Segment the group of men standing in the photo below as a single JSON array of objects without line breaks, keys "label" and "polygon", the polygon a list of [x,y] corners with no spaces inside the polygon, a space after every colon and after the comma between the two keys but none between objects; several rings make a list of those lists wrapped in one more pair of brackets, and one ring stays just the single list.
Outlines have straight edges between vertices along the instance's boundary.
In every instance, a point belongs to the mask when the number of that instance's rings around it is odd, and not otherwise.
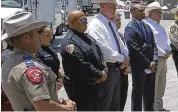
[{"label": "group of men standing", "polygon": [[[17,14],[7,19],[3,23],[8,34],[3,35],[3,39],[11,39],[15,51],[10,60],[4,63],[2,70],[2,85],[3,89],[10,101],[14,110],[42,110],[40,111],[49,110],[49,111],[56,110],[74,110],[85,111],[123,111],[126,103],[128,86],[128,75],[131,71],[133,84],[132,87],[132,92],[131,111],[142,111],[142,101],[144,111],[167,111],[163,107],[163,103],[162,98],[164,94],[166,83],[166,77],[167,69],[166,60],[171,54],[170,44],[165,29],[160,24],[160,22],[162,15],[161,7],[158,2],[154,2],[148,5],[146,9],[140,4],[133,4],[131,7],[132,20],[128,24],[125,29],[124,35],[118,32],[121,23],[120,16],[121,16],[116,10],[117,3],[116,0],[96,0],[97,3],[100,3],[100,9],[99,13],[88,25],[87,18],[83,12],[78,10],[74,10],[68,14],[68,27],[69,29],[61,45],[61,52],[63,68],[65,73],[64,78],[64,86],[70,100],[64,100],[60,102],[57,97],[57,92],[56,77],[52,71],[38,59],[37,59],[35,55],[39,48],[39,39],[37,33],[38,27],[48,24],[44,22],[36,22],[32,19],[32,15],[28,13]],[[21,98],[25,99],[23,103],[17,100]],[[148,19],[144,22],[145,14],[148,15]],[[15,32],[11,31],[13,27]],[[20,30],[16,30],[17,27]],[[11,25],[11,30],[9,25]]]},{"label": "group of men standing", "polygon": [[[122,78],[122,75],[128,75],[129,70],[127,69],[131,67],[132,73],[133,88],[132,89],[132,111],[142,111],[142,103],[143,101],[145,111],[164,111],[162,98],[164,94],[166,83],[166,79],[167,67],[166,60],[171,54],[171,50],[166,31],[160,23],[162,12],[159,2],[153,2],[146,8],[140,4],[135,4],[131,6],[132,19],[125,28],[124,39],[118,31],[118,22],[115,21],[117,17],[116,6],[117,4],[115,0],[97,0],[97,3],[100,3],[100,9],[99,13],[89,24],[87,29],[87,19],[83,12],[77,11],[71,12],[68,17],[69,31],[64,39],[64,43],[62,45],[62,51],[61,53],[63,60],[64,71],[69,82],[64,84],[70,99],[75,101],[79,110],[87,110],[110,111],[124,111],[125,102],[127,97],[128,81]],[[75,19],[71,20],[71,15],[76,16]],[[145,22],[145,12],[148,17]],[[125,88],[122,87],[126,84]],[[124,97],[124,100],[120,100]]]},{"label": "group of men standing", "polygon": [[[76,100],[74,100],[79,108],[80,111],[80,103],[76,103],[84,99],[82,105],[88,105],[88,102],[92,102],[89,107],[81,110],[119,111],[124,110],[125,103],[127,96],[122,101],[123,95],[127,94],[128,85],[125,88],[121,90],[122,86],[128,82],[128,76],[126,81],[120,76],[124,75],[128,75],[127,71],[130,66],[131,68],[132,72],[132,79],[133,83],[132,88],[132,107],[131,105],[133,111],[142,111],[142,101],[144,105],[144,111],[167,111],[163,107],[163,98],[166,85],[166,80],[167,66],[166,61],[171,54],[171,49],[169,40],[166,31],[160,23],[162,15],[162,10],[159,2],[154,2],[148,5],[148,7],[146,8],[140,4],[135,4],[131,6],[132,20],[128,24],[125,29],[124,37],[122,40],[122,35],[118,31],[118,23],[113,20],[117,18],[116,6],[117,4],[115,0],[97,0],[100,5],[100,10],[98,15],[89,23],[88,28],[86,28],[87,24],[87,20],[83,21],[84,16],[78,17],[85,27],[85,29],[81,33],[79,29],[75,29],[69,24],[69,29],[71,29],[68,33],[65,38],[66,42],[62,46],[62,50],[61,54],[63,58],[64,70],[71,79],[74,80],[72,85],[74,86],[75,81],[80,84],[76,87],[80,90],[71,87],[73,91],[71,98],[76,98],[76,96],[81,96]],[[82,88],[88,88],[87,91],[91,86],[90,82],[86,83],[90,78],[94,79],[92,85],[95,89],[91,92],[86,91],[87,93],[81,97],[83,95],[79,95],[85,93]],[[91,77],[84,77],[88,79],[80,79],[85,76],[81,73],[89,74],[88,70],[84,71],[83,67],[87,65],[88,69],[93,71]],[[75,66],[74,59],[80,61],[81,67],[77,68],[72,68],[72,65],[69,67],[68,63],[72,62]],[[103,65],[103,69],[98,66],[95,65],[93,57],[91,54],[97,59],[98,64],[104,61],[107,63]],[[100,82],[95,81],[100,77],[103,78],[107,73],[107,79],[103,80]],[[70,13],[81,13],[83,12],[77,11],[76,11]],[[82,74],[82,76],[77,78],[77,74]],[[94,46],[97,46],[97,49],[93,50]],[[88,43],[93,40],[94,44]],[[145,15],[147,15],[147,20],[145,20]],[[73,69],[78,72],[73,72],[72,73]],[[79,23],[76,24],[81,28]],[[104,69],[107,70],[102,74]],[[87,34],[83,34],[86,30]],[[67,57],[68,54],[72,57]],[[68,94],[70,97],[70,90]],[[92,96],[94,91],[95,95]],[[98,56],[102,56],[99,59]],[[78,92],[79,94],[75,94]],[[82,55],[83,57],[79,56]]]}]

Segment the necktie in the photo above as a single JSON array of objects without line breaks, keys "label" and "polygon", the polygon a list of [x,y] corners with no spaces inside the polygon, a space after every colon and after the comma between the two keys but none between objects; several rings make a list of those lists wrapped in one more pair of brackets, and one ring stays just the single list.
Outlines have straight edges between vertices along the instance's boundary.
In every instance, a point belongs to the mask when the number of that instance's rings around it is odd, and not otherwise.
[{"label": "necktie", "polygon": [[147,38],[147,37],[144,25],[143,21],[142,20],[139,24],[140,26],[142,31],[143,31],[145,38]]},{"label": "necktie", "polygon": [[119,41],[113,28],[110,21],[109,22],[109,26],[112,32],[116,42],[118,48],[118,52],[121,53],[120,44],[119,46]]}]

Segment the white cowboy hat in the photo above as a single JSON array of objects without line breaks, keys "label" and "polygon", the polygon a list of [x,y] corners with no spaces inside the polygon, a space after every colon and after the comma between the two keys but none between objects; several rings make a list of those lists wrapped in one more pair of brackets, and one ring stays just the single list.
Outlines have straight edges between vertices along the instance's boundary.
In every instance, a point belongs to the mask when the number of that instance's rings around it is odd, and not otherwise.
[{"label": "white cowboy hat", "polygon": [[97,3],[111,3],[117,5],[117,4],[116,0],[92,0],[92,2]]},{"label": "white cowboy hat", "polygon": [[176,14],[178,11],[178,5],[177,7],[170,10],[171,14]]},{"label": "white cowboy hat", "polygon": [[159,2],[155,1],[155,2],[150,3],[146,9],[145,10],[145,15],[148,16],[149,16],[149,12],[155,9],[162,9],[162,8]]},{"label": "white cowboy hat", "polygon": [[32,13],[28,12],[20,12],[22,13],[18,13],[9,17],[4,20],[2,24],[4,29],[5,29],[5,33],[6,32],[3,36],[2,34],[1,41],[7,39],[23,34],[30,31],[41,27],[50,24],[47,22],[43,22],[35,21],[34,17],[33,19]]}]

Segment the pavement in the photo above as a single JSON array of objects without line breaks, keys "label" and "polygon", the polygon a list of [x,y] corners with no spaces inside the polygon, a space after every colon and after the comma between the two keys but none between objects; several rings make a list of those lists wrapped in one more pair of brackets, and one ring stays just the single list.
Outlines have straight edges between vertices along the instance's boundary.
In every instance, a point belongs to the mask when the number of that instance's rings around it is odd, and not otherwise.
[{"label": "pavement", "polygon": [[[167,83],[165,93],[163,98],[164,106],[165,109],[168,109],[172,111],[178,111],[178,77],[175,67],[172,57],[170,57],[167,61],[168,70],[167,75]],[[131,98],[132,82],[131,77],[132,77],[130,73],[129,78],[129,86],[127,100],[125,108],[125,111],[131,111]],[[164,27],[167,30],[172,22],[174,21],[172,20],[162,20],[161,23]],[[124,29],[127,24],[127,23],[131,20],[127,19],[122,18],[122,28],[120,30],[122,34],[124,31]],[[67,96],[63,87],[59,92],[58,90],[58,96],[61,98],[67,98]],[[92,15],[87,17],[89,22],[93,19],[95,15]]]}]

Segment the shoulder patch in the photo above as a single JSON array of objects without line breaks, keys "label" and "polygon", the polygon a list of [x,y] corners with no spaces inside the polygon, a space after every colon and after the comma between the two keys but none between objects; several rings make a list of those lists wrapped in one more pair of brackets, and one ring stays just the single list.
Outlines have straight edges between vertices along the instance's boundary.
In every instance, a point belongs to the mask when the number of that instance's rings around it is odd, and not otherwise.
[{"label": "shoulder patch", "polygon": [[172,26],[170,29],[171,34],[172,33],[175,33],[176,29],[177,29],[176,26]]},{"label": "shoulder patch", "polygon": [[72,54],[74,50],[75,47],[74,44],[69,44],[65,46],[65,50],[69,53]]},{"label": "shoulder patch", "polygon": [[43,80],[43,74],[40,68],[39,68],[35,66],[30,66],[32,67],[29,67],[26,71],[27,78],[33,83],[38,84]]}]

